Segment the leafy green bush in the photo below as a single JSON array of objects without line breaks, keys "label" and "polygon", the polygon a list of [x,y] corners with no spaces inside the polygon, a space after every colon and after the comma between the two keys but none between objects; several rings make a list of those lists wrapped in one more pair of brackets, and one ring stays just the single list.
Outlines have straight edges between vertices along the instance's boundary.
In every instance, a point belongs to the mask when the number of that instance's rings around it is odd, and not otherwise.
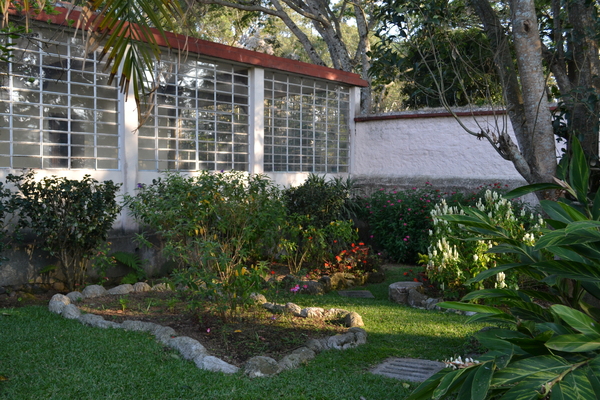
[{"label": "leafy green bush", "polygon": [[169,173],[147,186],[139,185],[136,196],[126,196],[126,204],[134,217],[159,234],[165,240],[164,255],[177,262],[180,268],[201,267],[213,273],[219,279],[228,280],[237,266],[253,258],[260,258],[265,252],[273,250],[276,246],[280,230],[285,214],[279,191],[266,176],[258,175],[250,175],[236,171],[213,173],[204,171],[199,176],[185,177],[176,173]]},{"label": "leafy green bush", "polygon": [[[440,217],[446,220],[460,224],[475,238],[493,239],[497,244],[489,252],[516,255],[519,262],[502,265],[482,272],[467,283],[480,282],[502,272],[515,271],[529,276],[537,282],[537,290],[524,290],[492,288],[471,292],[463,298],[463,302],[445,302],[439,306],[477,312],[469,321],[494,323],[500,327],[478,333],[476,337],[489,351],[478,358],[477,362],[459,362],[458,369],[445,370],[431,377],[412,393],[408,400],[456,398],[475,399],[497,398],[508,399],[600,399],[600,309],[590,303],[598,304],[600,297],[600,192],[588,197],[590,171],[579,142],[574,139],[568,170],[559,176],[558,184],[544,184],[532,185],[510,192],[510,196],[520,196],[533,190],[564,191],[575,200],[561,198],[557,201],[541,200],[541,206],[548,217],[545,221],[550,227],[542,229],[542,236],[535,240],[524,240],[511,237],[484,212],[476,208],[466,209],[464,215],[457,214]],[[465,303],[473,300],[483,302],[501,302],[503,309],[482,305]]]},{"label": "leafy green bush", "polygon": [[19,213],[19,229],[31,229],[43,243],[43,248],[58,259],[69,291],[84,283],[89,259],[93,257],[100,246],[106,241],[109,232],[122,207],[116,202],[116,195],[121,185],[109,181],[100,183],[86,174],[81,181],[53,176],[36,181],[34,172],[30,171],[17,176],[10,174],[6,180],[15,184],[20,194],[14,198],[14,207]]},{"label": "leafy green bush", "polygon": [[352,190],[352,181],[339,178],[328,180],[323,176],[316,175],[311,173],[303,184],[295,187],[286,188],[283,192],[283,200],[289,215],[298,215],[305,216],[311,219],[311,224],[318,228],[324,228],[333,221],[340,220],[350,220],[354,215],[355,208],[356,208]]},{"label": "leafy green bush", "polygon": [[[464,295],[467,291],[481,289],[485,287],[512,288],[518,288],[518,276],[510,272],[498,274],[494,279],[465,286],[466,282],[480,273],[499,264],[504,264],[517,261],[517,256],[510,254],[488,253],[488,249],[493,246],[493,240],[488,239],[472,240],[469,232],[460,229],[459,224],[448,221],[439,217],[443,215],[465,215],[461,206],[448,206],[443,198],[431,211],[433,228],[430,232],[430,243],[425,261],[427,268],[427,275],[431,281],[439,284],[446,298],[456,298]],[[495,225],[502,229],[506,236],[515,239],[527,239],[533,242],[540,234],[540,227],[543,223],[541,215],[530,212],[521,204],[502,198],[498,191],[487,189],[482,197],[478,199],[475,207],[481,212],[485,213]]]},{"label": "leafy green bush", "polygon": [[429,185],[424,188],[414,188],[404,191],[394,191],[388,192],[382,189],[374,193],[366,199],[366,215],[373,241],[384,250],[389,258],[397,262],[416,263],[419,253],[425,253],[429,244],[429,237],[428,232],[432,228],[430,212],[437,201],[441,198],[441,194],[432,189]]}]

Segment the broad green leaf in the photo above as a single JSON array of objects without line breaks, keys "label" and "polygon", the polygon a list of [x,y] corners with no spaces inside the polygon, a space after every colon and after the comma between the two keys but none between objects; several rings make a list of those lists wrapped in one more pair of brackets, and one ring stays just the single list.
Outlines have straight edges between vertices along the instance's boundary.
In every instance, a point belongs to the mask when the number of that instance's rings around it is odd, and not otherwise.
[{"label": "broad green leaf", "polygon": [[505,368],[497,372],[494,376],[492,381],[492,385],[502,385],[513,384],[517,382],[522,381],[529,377],[534,376],[538,379],[545,382],[560,374],[570,368],[572,365],[562,358],[554,355],[542,355],[544,356],[529,357],[510,364]]},{"label": "broad green leaf", "polygon": [[591,383],[586,374],[585,370],[580,368],[566,375],[554,386],[552,388],[553,395],[558,386],[562,396],[561,398],[567,400],[572,400],[593,399],[597,398]]},{"label": "broad green leaf", "polygon": [[511,264],[506,264],[483,271],[476,276],[468,280],[465,284],[468,285],[487,279],[496,275],[500,272],[503,272],[515,268],[527,266],[529,264],[517,263]]},{"label": "broad green leaf", "polygon": [[530,297],[531,298],[542,300],[549,302],[553,304],[558,304],[562,302],[561,298],[558,296],[554,295],[554,294],[543,291],[524,290],[520,290],[519,292]]},{"label": "broad green leaf", "polygon": [[600,228],[600,221],[586,220],[584,221],[576,221],[571,223],[564,229],[567,234],[575,233],[576,232],[580,230],[596,229]]},{"label": "broad green leaf", "polygon": [[556,230],[541,236],[535,244],[534,248],[537,250],[555,246],[567,246],[575,244],[592,243],[600,242],[600,231],[593,229],[582,229],[572,233],[568,234],[564,230]]},{"label": "broad green leaf", "polygon": [[574,190],[577,200],[583,204],[587,204],[587,196],[589,185],[590,170],[584,153],[580,143],[578,139],[575,137],[571,144],[571,154],[569,166],[569,183]]},{"label": "broad green leaf", "polygon": [[510,308],[511,313],[516,316],[524,320],[528,320],[539,323],[548,322],[553,320],[552,314],[542,307],[535,303],[522,303]]},{"label": "broad green leaf", "polygon": [[478,313],[471,316],[467,319],[466,323],[476,323],[499,324],[509,324],[516,325],[518,320],[515,317],[508,314],[482,314]]},{"label": "broad green leaf", "polygon": [[543,209],[550,218],[551,219],[567,224],[568,224],[574,221],[570,214],[566,212],[564,208],[556,201],[545,200],[541,200],[540,203]]},{"label": "broad green leaf", "polygon": [[591,337],[583,334],[569,334],[567,335],[563,335],[557,336],[549,340],[545,345],[549,348],[555,350],[567,352],[585,352],[600,349],[600,335]]},{"label": "broad green leaf", "polygon": [[532,301],[529,297],[519,291],[512,289],[484,289],[480,290],[477,290],[469,293],[462,298],[462,301],[466,301],[484,298],[499,298],[514,299],[527,302]]},{"label": "broad green leaf", "polygon": [[549,260],[543,262],[532,264],[532,266],[548,275],[556,275],[561,278],[573,279],[581,281],[600,282],[600,270],[592,266],[577,262],[562,260]]},{"label": "broad green leaf", "polygon": [[473,368],[468,374],[464,381],[461,385],[455,400],[471,400],[472,396],[471,394],[473,387],[478,384],[474,381],[475,370]]},{"label": "broad green leaf", "polygon": [[456,309],[462,311],[482,313],[493,314],[502,314],[502,311],[494,307],[472,304],[457,302],[450,301],[448,302],[444,302],[436,304],[443,308],[449,308]]},{"label": "broad green leaf", "polygon": [[600,218],[600,188],[599,188],[595,195],[593,200],[593,204],[591,210],[591,217],[595,220],[599,220]]},{"label": "broad green leaf", "polygon": [[600,379],[600,355],[596,355],[593,359],[592,358],[588,364],[589,367],[594,374]]},{"label": "broad green leaf", "polygon": [[433,392],[433,397],[438,399],[443,396],[447,393],[451,393],[455,390],[457,386],[463,383],[467,376],[466,373],[470,372],[470,368],[461,369],[455,370],[445,375],[441,380],[439,385]]},{"label": "broad green leaf", "polygon": [[586,335],[595,336],[600,335],[600,327],[597,322],[583,313],[570,307],[558,304],[555,304],[550,308],[574,329]]},{"label": "broad green leaf", "polygon": [[445,375],[451,372],[448,368],[435,374],[419,385],[411,394],[406,400],[430,400],[432,396],[434,389],[437,388],[440,382]]},{"label": "broad green leaf", "polygon": [[[513,330],[501,329],[497,328],[479,332],[474,335],[477,340],[485,347],[504,354],[511,354],[509,356],[527,354],[526,352],[507,341],[507,339],[514,338],[528,338],[529,336]],[[501,363],[497,361],[499,368]]]},{"label": "broad green leaf", "polygon": [[550,330],[556,334],[560,335],[567,334],[572,334],[573,332],[572,330],[565,326],[554,323],[548,322],[544,323],[536,324],[536,327],[540,330]]},{"label": "broad green leaf", "polygon": [[600,380],[598,377],[589,366],[585,369],[589,381],[593,389],[595,394],[595,398],[600,398]]},{"label": "broad green leaf", "polygon": [[[577,246],[569,245],[570,248],[560,247],[552,247],[552,246],[545,248],[560,259],[563,260],[579,262],[588,264],[591,262],[586,258],[590,256],[585,255],[585,253],[588,252],[589,245],[583,245]],[[594,255],[594,251],[591,251],[590,254]],[[599,257],[600,255],[600,251],[597,251]],[[578,250],[571,250],[571,248],[576,249]],[[582,252],[583,249],[586,252]]]},{"label": "broad green leaf", "polygon": [[539,183],[537,184],[533,184],[520,187],[514,189],[503,195],[504,198],[508,199],[512,199],[520,197],[532,193],[536,191],[545,190],[559,190],[563,188],[555,183]]}]

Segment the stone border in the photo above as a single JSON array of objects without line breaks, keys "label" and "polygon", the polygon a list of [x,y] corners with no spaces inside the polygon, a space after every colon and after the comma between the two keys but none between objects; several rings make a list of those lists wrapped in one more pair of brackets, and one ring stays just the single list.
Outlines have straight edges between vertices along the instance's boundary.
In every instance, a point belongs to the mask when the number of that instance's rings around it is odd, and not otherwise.
[{"label": "stone border", "polygon": [[[396,303],[407,305],[414,308],[441,311],[443,309],[436,304],[444,301],[443,298],[429,298],[421,292],[423,284],[421,282],[407,281],[401,281],[390,284],[388,288],[388,292],[389,300]],[[467,312],[448,308],[444,312],[452,312],[468,316],[471,316],[477,314],[474,312]]]},{"label": "stone border", "polygon": [[[158,284],[153,287],[143,282],[139,282],[133,285],[124,284],[108,290],[98,285],[87,286],[82,292],[71,292],[66,295],[56,294],[51,298],[48,307],[49,311],[63,316],[68,319],[76,319],[84,325],[106,329],[110,328],[146,332],[153,334],[158,342],[179,352],[184,359],[193,361],[198,368],[206,370],[230,374],[237,373],[240,368],[208,354],[207,350],[201,343],[194,339],[186,336],[178,336],[174,329],[149,322],[126,320],[121,323],[105,320],[102,316],[91,313],[82,314],[78,307],[73,303],[84,298],[91,298],[106,295],[120,295],[139,292],[151,291],[167,291],[171,289],[165,284]],[[253,295],[253,299],[264,307],[274,312],[290,312],[294,315],[305,317],[319,317],[344,318],[346,325],[350,327],[346,333],[320,339],[311,339],[302,347],[295,350],[290,354],[277,361],[270,357],[258,356],[253,357],[244,364],[243,370],[244,374],[251,378],[275,375],[285,370],[296,368],[314,358],[317,353],[330,349],[344,350],[366,343],[367,335],[366,331],[358,326],[363,326],[362,319],[357,313],[339,309],[326,310],[319,308],[310,308],[302,309],[293,303],[289,303],[284,306],[270,303],[261,295]]]}]

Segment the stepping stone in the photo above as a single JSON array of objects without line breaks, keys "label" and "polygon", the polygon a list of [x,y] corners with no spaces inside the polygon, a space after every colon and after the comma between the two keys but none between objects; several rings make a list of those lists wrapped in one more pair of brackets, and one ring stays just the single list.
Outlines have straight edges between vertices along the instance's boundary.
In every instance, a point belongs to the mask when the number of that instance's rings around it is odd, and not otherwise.
[{"label": "stepping stone", "polygon": [[370,291],[366,290],[353,290],[351,291],[338,291],[337,293],[341,296],[345,297],[358,298],[372,298],[374,299],[375,297]]},{"label": "stepping stone", "polygon": [[381,375],[392,378],[414,382],[423,382],[436,373],[443,369],[446,365],[441,362],[418,359],[406,358],[391,358],[386,360],[381,364],[371,369],[370,373]]}]

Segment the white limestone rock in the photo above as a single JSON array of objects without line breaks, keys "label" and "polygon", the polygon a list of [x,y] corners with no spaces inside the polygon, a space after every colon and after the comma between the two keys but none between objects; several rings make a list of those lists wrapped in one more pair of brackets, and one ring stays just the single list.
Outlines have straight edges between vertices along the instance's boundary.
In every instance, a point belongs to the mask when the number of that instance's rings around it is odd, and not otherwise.
[{"label": "white limestone rock", "polygon": [[106,294],[115,295],[123,295],[128,294],[135,291],[134,290],[133,285],[129,284],[124,284],[117,286],[108,290],[107,290]]},{"label": "white limestone rock", "polygon": [[358,313],[354,312],[350,312],[345,316],[344,321],[346,327],[360,327],[364,326],[364,324],[362,318]]},{"label": "white limestone rock", "polygon": [[186,336],[182,336],[173,338],[167,341],[167,345],[172,348],[176,350],[181,354],[183,358],[189,360],[193,360],[199,356],[203,355],[205,356],[207,355],[207,351],[202,344],[201,344],[196,340]]},{"label": "white limestone rock", "polygon": [[61,314],[64,318],[71,319],[79,319],[81,315],[81,311],[73,304],[69,304],[63,307]]},{"label": "white limestone rock", "polygon": [[228,374],[233,374],[238,372],[239,368],[224,361],[216,357],[212,356],[200,356],[193,359],[198,368],[215,372],[222,372]]},{"label": "white limestone rock", "polygon": [[65,306],[71,304],[70,298],[66,296],[61,294],[55,294],[51,299],[48,306],[49,307],[49,311],[57,314],[61,314]]},{"label": "white limestone rock", "polygon": [[84,298],[83,294],[81,292],[77,291],[75,291],[68,293],[66,296],[70,299],[71,303],[76,303],[82,301]]},{"label": "white limestone rock", "polygon": [[137,293],[141,292],[145,292],[153,290],[152,289],[152,288],[148,283],[144,282],[138,282],[133,285],[133,291]]},{"label": "white limestone rock", "polygon": [[82,292],[83,297],[86,298],[91,298],[98,297],[106,295],[106,291],[107,292],[105,288],[99,285],[92,285],[85,287]]},{"label": "white limestone rock", "polygon": [[275,375],[281,371],[281,368],[277,362],[277,361],[272,358],[263,356],[256,356],[249,359],[244,366],[244,374],[249,377],[252,378],[262,377]]}]

